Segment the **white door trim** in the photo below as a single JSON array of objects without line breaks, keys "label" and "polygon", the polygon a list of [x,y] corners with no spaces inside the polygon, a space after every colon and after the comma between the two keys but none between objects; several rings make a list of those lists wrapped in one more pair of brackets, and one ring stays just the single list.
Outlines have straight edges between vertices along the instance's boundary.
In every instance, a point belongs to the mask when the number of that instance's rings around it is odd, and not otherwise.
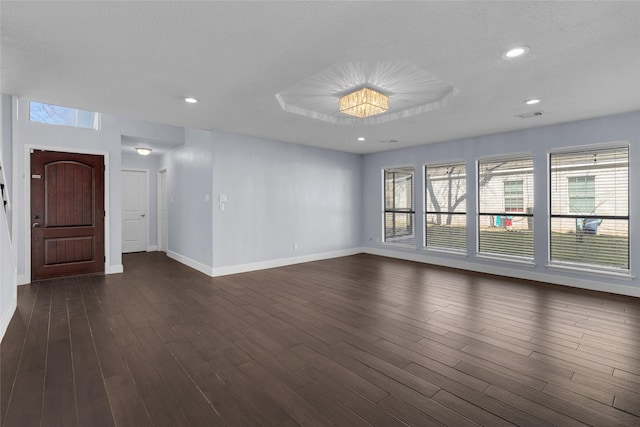
[{"label": "white door trim", "polygon": [[[126,171],[137,172],[144,172],[145,174],[146,199],[146,205],[145,203],[146,208],[147,222],[147,238],[145,250],[148,252],[150,249],[150,209],[149,202],[150,196],[149,192],[150,188],[149,169],[131,168],[122,168],[121,173]],[[120,194],[124,194],[124,190],[122,190]]]},{"label": "white door trim", "polygon": [[[157,245],[158,251],[163,251],[168,254],[168,229],[167,232],[167,244],[165,248],[163,245],[163,235],[162,206],[163,201],[167,207],[167,229],[168,227],[168,204],[166,199],[168,194],[166,186],[167,168],[165,167],[157,170],[157,240]],[[164,194],[162,194],[162,188],[161,184],[162,176],[163,174],[165,179],[164,184]]]}]

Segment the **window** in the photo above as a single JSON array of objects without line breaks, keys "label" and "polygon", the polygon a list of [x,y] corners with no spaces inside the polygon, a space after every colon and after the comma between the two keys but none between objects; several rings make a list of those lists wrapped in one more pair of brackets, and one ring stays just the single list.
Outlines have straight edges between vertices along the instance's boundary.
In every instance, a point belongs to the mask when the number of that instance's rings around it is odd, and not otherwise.
[{"label": "window", "polygon": [[425,231],[425,243],[428,248],[440,248],[461,251],[466,251],[466,170],[464,162],[455,164],[428,166],[425,167]]},{"label": "window", "polygon": [[550,259],[551,263],[604,269],[629,270],[629,215],[628,211],[629,191],[628,162],[629,150],[628,146],[557,153],[550,153]]},{"label": "window", "polygon": [[414,177],[414,167],[384,169],[384,197],[385,201],[384,218],[384,222],[385,232],[384,241],[388,243],[407,244],[415,244],[414,225],[413,181]]},{"label": "window", "polygon": [[523,184],[522,180],[517,181],[504,181],[504,200],[505,212],[524,212]]},{"label": "window", "polygon": [[569,213],[588,214],[595,213],[595,176],[580,176],[578,177],[568,177],[568,187],[569,209]]},{"label": "window", "polygon": [[494,160],[479,160],[478,165],[478,253],[496,255],[505,255],[529,259],[533,258],[534,252],[533,229],[533,159],[528,157]]},{"label": "window", "polygon": [[42,123],[59,125],[82,128],[100,130],[100,115],[99,113],[61,106],[30,101],[30,113],[29,117],[30,121],[34,121]]}]

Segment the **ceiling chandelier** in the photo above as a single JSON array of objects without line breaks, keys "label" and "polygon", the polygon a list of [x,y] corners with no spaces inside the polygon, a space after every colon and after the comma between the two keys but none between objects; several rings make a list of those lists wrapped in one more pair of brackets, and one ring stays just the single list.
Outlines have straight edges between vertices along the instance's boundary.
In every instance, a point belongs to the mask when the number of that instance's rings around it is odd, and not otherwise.
[{"label": "ceiling chandelier", "polygon": [[365,87],[353,92],[344,95],[339,98],[339,111],[343,113],[361,118],[364,118],[386,112],[389,107],[388,96]]}]

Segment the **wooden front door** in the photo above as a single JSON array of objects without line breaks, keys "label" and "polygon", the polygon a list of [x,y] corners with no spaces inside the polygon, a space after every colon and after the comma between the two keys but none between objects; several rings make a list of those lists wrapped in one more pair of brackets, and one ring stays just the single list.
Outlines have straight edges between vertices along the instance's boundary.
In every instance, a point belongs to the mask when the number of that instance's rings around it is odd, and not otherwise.
[{"label": "wooden front door", "polygon": [[57,277],[104,272],[104,156],[35,150],[31,155],[31,265],[32,281]]}]

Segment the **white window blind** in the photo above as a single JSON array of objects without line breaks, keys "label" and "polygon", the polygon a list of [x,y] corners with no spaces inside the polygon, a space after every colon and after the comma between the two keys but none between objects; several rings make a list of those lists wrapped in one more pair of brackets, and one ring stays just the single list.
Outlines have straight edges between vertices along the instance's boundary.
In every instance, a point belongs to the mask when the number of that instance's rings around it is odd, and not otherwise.
[{"label": "white window blind", "polygon": [[414,216],[415,216],[413,194],[414,172],[414,168],[410,167],[384,169],[384,198],[385,202],[384,217],[384,224],[385,230],[384,241],[388,243],[405,244],[415,245]]},{"label": "white window blind", "polygon": [[629,270],[629,214],[628,210],[629,190],[628,160],[629,152],[628,146],[550,154],[550,201],[551,205],[550,258],[551,263],[565,263],[583,265],[589,267],[624,270]]},{"label": "white window blind", "polygon": [[425,239],[426,247],[447,249],[466,252],[466,168],[464,162],[444,165],[426,166],[425,171],[425,228],[426,232]]},{"label": "white window blind", "polygon": [[533,159],[529,157],[523,157],[498,160],[478,160],[478,249],[480,253],[511,256],[532,259],[534,254],[533,227]]}]

